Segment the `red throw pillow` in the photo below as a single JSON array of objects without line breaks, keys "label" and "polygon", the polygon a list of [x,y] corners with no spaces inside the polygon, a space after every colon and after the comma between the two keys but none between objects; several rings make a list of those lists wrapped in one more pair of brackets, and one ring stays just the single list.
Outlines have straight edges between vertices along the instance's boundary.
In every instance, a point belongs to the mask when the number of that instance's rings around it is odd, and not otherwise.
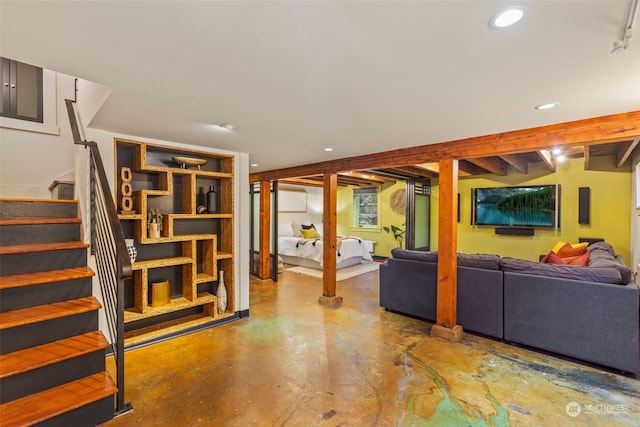
[{"label": "red throw pillow", "polygon": [[557,255],[562,258],[570,257],[574,257],[582,255],[586,253],[586,249],[588,244],[574,245],[567,243],[557,251]]},{"label": "red throw pillow", "polygon": [[590,253],[585,253],[581,255],[569,257],[561,257],[551,251],[542,261],[547,263],[554,264],[565,265],[584,266],[588,266],[589,261],[590,257]]}]

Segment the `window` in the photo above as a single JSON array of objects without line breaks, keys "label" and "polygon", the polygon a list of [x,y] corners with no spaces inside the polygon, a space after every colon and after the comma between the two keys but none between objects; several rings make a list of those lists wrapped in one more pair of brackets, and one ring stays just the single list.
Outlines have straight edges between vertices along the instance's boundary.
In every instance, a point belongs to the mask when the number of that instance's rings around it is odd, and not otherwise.
[{"label": "window", "polygon": [[378,187],[371,187],[369,188],[359,188],[353,190],[353,227],[378,227]]},{"label": "window", "polygon": [[43,69],[38,67],[5,58],[0,58],[1,62],[2,94],[0,106],[0,116],[21,120],[43,123]]}]

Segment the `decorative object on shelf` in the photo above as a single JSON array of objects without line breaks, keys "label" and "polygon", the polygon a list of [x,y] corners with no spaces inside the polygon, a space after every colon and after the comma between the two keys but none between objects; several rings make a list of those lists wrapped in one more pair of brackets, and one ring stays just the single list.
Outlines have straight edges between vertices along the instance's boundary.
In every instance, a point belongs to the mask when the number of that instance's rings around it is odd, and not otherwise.
[{"label": "decorative object on shelf", "polygon": [[176,163],[180,164],[183,169],[191,166],[195,166],[199,171],[201,166],[207,163],[207,159],[198,158],[181,156],[174,156],[173,159]]},{"label": "decorative object on shelf", "polygon": [[152,299],[151,304],[152,307],[156,307],[165,305],[170,303],[170,281],[164,281],[162,282],[158,282],[152,283],[151,296]]},{"label": "decorative object on shelf", "polygon": [[132,173],[130,167],[122,167],[120,176],[122,181],[120,189],[122,195],[120,204],[121,210],[121,214],[130,214],[134,213],[133,208],[133,202],[132,195],[133,193],[131,181],[132,181]]},{"label": "decorative object on shelf", "polygon": [[210,185],[210,189],[207,193],[207,212],[211,214],[213,213],[217,213],[217,194],[215,190],[215,186],[214,185]]},{"label": "decorative object on shelf", "polygon": [[216,294],[218,301],[218,313],[221,314],[226,311],[227,303],[227,295],[225,286],[224,281],[224,271],[220,270],[219,273],[219,277],[218,286]]},{"label": "decorative object on shelf", "polygon": [[207,208],[203,205],[199,205],[196,210],[197,213],[199,214],[203,214],[207,213]]},{"label": "decorative object on shelf", "polygon": [[156,208],[150,210],[148,214],[148,220],[149,238],[160,238],[160,233],[162,229],[162,225],[163,219],[160,209]]},{"label": "decorative object on shelf", "polygon": [[125,241],[127,249],[131,264],[133,264],[134,263],[137,256],[137,250],[134,244],[134,239],[125,239]]}]

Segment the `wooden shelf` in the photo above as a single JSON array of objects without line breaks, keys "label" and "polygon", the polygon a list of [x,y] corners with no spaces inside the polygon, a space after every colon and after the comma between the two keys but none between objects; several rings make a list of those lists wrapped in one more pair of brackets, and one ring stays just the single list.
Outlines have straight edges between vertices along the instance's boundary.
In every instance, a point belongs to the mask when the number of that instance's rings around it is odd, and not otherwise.
[{"label": "wooden shelf", "polygon": [[203,273],[199,273],[196,275],[195,282],[198,283],[202,283],[211,282],[217,280],[217,277],[214,276],[209,274]]},{"label": "wooden shelf", "polygon": [[[197,300],[191,301],[182,297],[171,299],[170,303],[162,306],[155,307],[149,306],[145,313],[140,313],[130,309],[125,310],[125,323],[127,323],[156,316],[203,305],[210,304],[217,305],[217,298],[215,295],[204,292],[198,294]],[[215,312],[214,306],[211,311]]]},{"label": "wooden shelf", "polygon": [[[234,211],[234,156],[226,154],[188,150],[125,139],[116,138],[114,142],[116,155],[115,181],[116,199],[123,197],[122,168],[130,168],[132,178],[126,182],[132,191],[132,213],[120,214],[119,218],[125,225],[126,238],[134,238],[140,260],[133,263],[133,279],[127,282],[133,289],[133,301],[126,301],[125,323],[182,311],[195,307],[203,307],[199,316],[211,321],[233,315],[236,310],[235,304],[234,239],[233,227]],[[201,202],[202,189],[215,184],[220,200],[218,204],[219,213],[196,214],[197,207]],[[160,281],[170,281],[172,299],[169,303],[160,307],[151,307],[150,300],[152,285],[161,277]],[[217,288],[218,270],[225,270],[225,283],[228,299],[226,313],[217,313],[217,297],[211,292]],[[148,238],[147,215],[152,208],[161,208],[163,229],[159,238]],[[200,169],[173,167],[175,156],[199,157],[208,160]],[[145,335],[147,328],[153,335],[166,324],[180,323],[178,319],[191,317],[194,310],[186,310],[185,314],[167,323],[162,317],[155,322],[144,322]],[[128,336],[138,335],[135,330],[126,332]],[[160,272],[153,270],[170,267]]]},{"label": "wooden shelf", "polygon": [[195,219],[193,218],[202,219],[232,219],[233,215],[231,214],[171,214],[167,216],[174,219]]},{"label": "wooden shelf", "polygon": [[133,271],[140,270],[152,268],[159,268],[163,267],[180,265],[192,263],[194,259],[187,257],[176,257],[172,258],[164,258],[148,260],[134,262],[132,266]]},{"label": "wooden shelf", "polygon": [[195,240],[209,240],[217,238],[217,235],[213,234],[189,234],[187,235],[174,235],[170,237],[161,237],[156,239],[152,238],[144,238],[136,242],[142,244],[157,244],[173,242],[179,242]]}]

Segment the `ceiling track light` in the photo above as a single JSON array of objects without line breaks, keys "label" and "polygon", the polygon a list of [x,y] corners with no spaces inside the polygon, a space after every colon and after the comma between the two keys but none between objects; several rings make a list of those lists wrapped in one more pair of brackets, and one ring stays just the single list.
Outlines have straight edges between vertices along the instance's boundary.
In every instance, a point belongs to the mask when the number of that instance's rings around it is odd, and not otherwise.
[{"label": "ceiling track light", "polygon": [[637,12],[638,6],[638,0],[631,0],[626,26],[625,27],[621,39],[615,40],[613,43],[613,48],[611,52],[612,54],[624,52],[629,46],[633,31],[633,27],[635,20]]}]

